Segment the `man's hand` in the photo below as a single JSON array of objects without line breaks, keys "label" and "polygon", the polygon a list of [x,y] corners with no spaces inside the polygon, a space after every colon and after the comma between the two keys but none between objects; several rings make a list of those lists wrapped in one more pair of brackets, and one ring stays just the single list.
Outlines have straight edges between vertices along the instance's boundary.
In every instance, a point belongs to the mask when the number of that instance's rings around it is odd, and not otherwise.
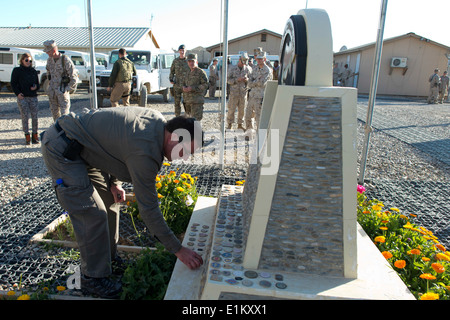
[{"label": "man's hand", "polygon": [[185,264],[186,266],[192,270],[199,268],[203,263],[203,261],[202,257],[195,252],[187,248],[183,247],[178,251],[175,254],[179,260]]},{"label": "man's hand", "polygon": [[106,91],[107,89],[107,92],[109,92],[111,91],[111,87],[107,87]]},{"label": "man's hand", "polygon": [[120,202],[124,202],[125,200],[125,190],[120,186],[113,184],[112,186],[111,184],[110,190],[113,195],[115,203]]}]

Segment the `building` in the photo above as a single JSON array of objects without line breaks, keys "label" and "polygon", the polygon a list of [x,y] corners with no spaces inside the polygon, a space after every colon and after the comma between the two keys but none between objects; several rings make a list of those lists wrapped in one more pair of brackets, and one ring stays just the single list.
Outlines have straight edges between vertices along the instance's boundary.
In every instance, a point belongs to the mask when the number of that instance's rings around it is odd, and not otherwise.
[{"label": "building", "polygon": [[[412,33],[402,35],[384,40],[383,43],[377,90],[377,95],[414,96],[428,96],[429,92],[429,84],[428,80],[435,68],[440,68],[440,76],[444,71],[448,71],[450,59],[450,47],[446,46]],[[375,50],[375,42],[358,47],[344,50],[334,53],[334,60],[341,71],[346,63],[356,74],[353,78],[353,87],[358,88],[359,94],[368,94],[370,90],[374,60]]]},{"label": "building", "polygon": [[[282,35],[268,30],[263,28],[262,30],[249,34],[233,39],[228,41],[228,55],[237,54],[241,51],[246,51],[249,55],[253,55],[254,50],[259,47],[262,47],[265,52],[269,55],[280,55],[280,50]],[[223,54],[223,49],[222,43],[217,44],[206,48],[205,49],[211,53],[211,57],[222,56]]]},{"label": "building", "polygon": [[[0,27],[0,47],[17,47],[37,49],[43,49],[43,43],[47,40],[55,40],[58,45],[59,49],[66,50],[82,51],[87,52],[90,50],[89,31],[88,27]],[[101,53],[108,53],[109,51],[123,47],[127,48],[146,49],[159,49],[159,46],[150,28],[144,27],[93,27],[93,33],[94,37],[95,51]]]}]

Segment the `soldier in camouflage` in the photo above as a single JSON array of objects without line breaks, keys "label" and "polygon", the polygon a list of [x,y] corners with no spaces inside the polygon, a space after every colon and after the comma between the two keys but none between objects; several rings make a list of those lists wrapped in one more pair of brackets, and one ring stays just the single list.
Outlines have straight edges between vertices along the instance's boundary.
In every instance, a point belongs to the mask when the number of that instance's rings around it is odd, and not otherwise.
[{"label": "soldier in camouflage", "polygon": [[110,99],[112,107],[119,107],[118,101],[122,98],[124,106],[130,106],[130,97],[132,78],[137,72],[134,63],[127,58],[125,49],[121,48],[118,54],[119,58],[114,64],[109,80],[109,86],[106,91],[111,91]]},{"label": "soldier in camouflage", "polygon": [[77,75],[74,65],[71,59],[59,52],[55,40],[44,41],[44,50],[49,56],[46,67],[49,81],[47,92],[49,99],[50,108],[54,121],[62,115],[68,114],[70,109],[70,91],[71,91],[76,89]]},{"label": "soldier in camouflage", "polygon": [[185,103],[186,112],[189,116],[194,118],[198,121],[202,120],[203,115],[203,111],[204,97],[208,89],[208,79],[206,73],[202,69],[198,67],[197,62],[197,54],[189,54],[187,58],[190,71],[186,75],[184,79],[183,86],[183,96]]},{"label": "soldier in camouflage", "polygon": [[252,72],[249,79],[248,83],[248,87],[250,88],[249,98],[245,114],[246,130],[253,128],[252,122],[252,118],[254,115],[256,126],[258,128],[260,118],[265,87],[268,81],[272,79],[273,75],[271,70],[266,64],[266,55],[264,51],[256,57],[257,65],[252,68]]},{"label": "soldier in camouflage", "polygon": [[243,53],[239,59],[239,61],[237,65],[230,68],[227,78],[227,82],[230,86],[230,96],[228,104],[227,121],[227,129],[231,129],[232,125],[234,121],[234,115],[237,106],[238,112],[237,119],[238,129],[245,130],[243,126],[245,108],[247,104],[248,89],[247,84],[250,77],[252,71],[251,67],[247,65],[248,61],[248,57],[247,53]]},{"label": "soldier in camouflage", "polygon": [[218,60],[219,59],[215,58],[213,59],[213,63],[209,68],[210,73],[209,74],[209,97],[210,99],[214,99],[215,97],[216,88],[216,84],[219,79],[218,69],[217,64],[218,66]]},{"label": "soldier in camouflage", "polygon": [[439,69],[437,67],[434,71],[434,74],[433,74],[429,77],[430,87],[429,95],[427,101],[428,104],[437,104],[438,102],[439,88],[440,82],[440,78],[438,74],[439,73]]},{"label": "soldier in camouflage", "polygon": [[[189,73],[190,71],[185,54],[185,45],[180,45],[178,49],[180,56],[174,60],[171,66],[169,77],[170,82],[173,86],[173,91],[172,95],[174,96],[175,106],[175,116],[180,116],[181,112],[181,103],[183,90],[183,86],[185,74]],[[186,111],[185,102],[183,102],[185,111]]]}]

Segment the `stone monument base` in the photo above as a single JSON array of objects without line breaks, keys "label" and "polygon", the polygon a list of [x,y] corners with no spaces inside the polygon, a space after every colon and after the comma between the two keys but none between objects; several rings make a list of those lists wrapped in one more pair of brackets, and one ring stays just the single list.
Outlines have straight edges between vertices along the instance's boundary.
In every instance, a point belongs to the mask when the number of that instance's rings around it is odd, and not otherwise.
[{"label": "stone monument base", "polygon": [[[223,239],[228,234],[227,230],[222,230],[220,218],[218,214],[225,201],[229,207],[230,201],[235,202],[232,208],[239,208],[243,187],[224,185],[219,199],[215,198],[199,197],[184,239],[183,245],[197,251],[203,256],[204,262],[202,267],[194,271],[190,270],[181,262],[177,261],[166,293],[165,300],[184,300],[259,299],[263,300],[278,299],[301,300],[369,299],[376,300],[415,300],[415,298],[359,225],[357,227],[357,279],[287,272],[282,270],[276,272],[265,270],[245,269],[239,257],[244,254],[245,248],[239,245],[233,246],[223,246]],[[239,228],[232,228],[230,238],[239,233]],[[216,246],[220,238],[221,248]],[[235,221],[240,215],[235,215]]]}]

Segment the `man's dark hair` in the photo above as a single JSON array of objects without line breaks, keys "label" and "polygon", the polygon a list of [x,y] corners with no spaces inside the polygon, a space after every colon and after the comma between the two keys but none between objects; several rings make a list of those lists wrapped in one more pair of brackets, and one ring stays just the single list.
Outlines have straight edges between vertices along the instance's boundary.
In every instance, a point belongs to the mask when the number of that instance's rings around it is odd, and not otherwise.
[{"label": "man's dark hair", "polygon": [[[192,141],[195,137],[195,118],[190,118],[183,116],[179,116],[171,119],[166,123],[165,128],[171,133],[178,129],[183,129],[187,130],[192,138]],[[202,129],[202,131],[201,144],[203,147],[204,139],[204,133]],[[181,135],[179,138],[179,142],[182,142],[183,138]]]},{"label": "man's dark hair", "polygon": [[125,55],[126,53],[126,49],[122,48],[120,50],[119,48],[119,52],[121,55]]}]

